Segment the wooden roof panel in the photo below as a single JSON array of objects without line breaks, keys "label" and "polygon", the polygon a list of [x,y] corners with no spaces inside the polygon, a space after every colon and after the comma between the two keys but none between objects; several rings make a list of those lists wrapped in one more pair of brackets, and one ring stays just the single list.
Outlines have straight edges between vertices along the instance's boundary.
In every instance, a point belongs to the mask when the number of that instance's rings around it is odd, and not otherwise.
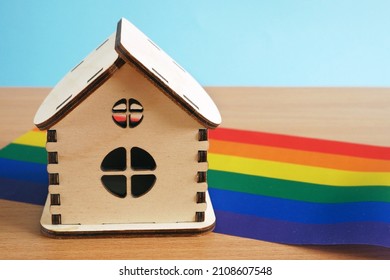
[{"label": "wooden roof panel", "polygon": [[215,128],[221,123],[221,116],[215,104],[200,84],[185,70],[143,33],[127,20],[122,18],[118,24],[117,31],[113,34],[70,71],[66,75],[53,89],[41,105],[34,118],[34,123],[41,129],[47,129],[59,121],[104,82],[125,62],[132,64],[154,83],[166,95],[206,127]]}]

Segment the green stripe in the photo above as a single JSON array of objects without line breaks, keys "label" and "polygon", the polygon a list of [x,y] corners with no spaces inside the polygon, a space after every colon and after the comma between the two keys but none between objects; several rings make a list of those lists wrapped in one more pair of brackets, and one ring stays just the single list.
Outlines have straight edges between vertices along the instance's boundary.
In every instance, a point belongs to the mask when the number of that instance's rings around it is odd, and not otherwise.
[{"label": "green stripe", "polygon": [[38,163],[47,164],[47,154],[45,148],[33,146],[23,145],[11,143],[2,149],[0,151],[0,157],[10,159],[22,161]]},{"label": "green stripe", "polygon": [[214,170],[208,170],[208,184],[210,188],[220,189],[252,194],[302,201],[318,203],[334,203],[357,202],[390,202],[390,187],[382,186],[367,186],[345,187],[338,187],[300,182],[269,178]]}]

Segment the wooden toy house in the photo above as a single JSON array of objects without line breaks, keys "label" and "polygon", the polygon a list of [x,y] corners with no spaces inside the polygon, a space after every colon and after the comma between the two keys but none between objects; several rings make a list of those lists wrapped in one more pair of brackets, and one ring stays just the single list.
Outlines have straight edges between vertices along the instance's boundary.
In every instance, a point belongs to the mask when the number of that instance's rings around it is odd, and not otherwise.
[{"label": "wooden toy house", "polygon": [[42,232],[55,236],[112,234],[117,233],[173,233],[202,232],[211,230],[215,223],[215,216],[207,191],[207,170],[208,128],[216,128],[221,122],[221,116],[213,101],[200,85],[186,71],[126,19],[121,19],[115,32],[72,70],[56,85],[39,108],[34,120],[37,127],[47,131],[47,142],[49,183],[47,200],[41,219]]}]

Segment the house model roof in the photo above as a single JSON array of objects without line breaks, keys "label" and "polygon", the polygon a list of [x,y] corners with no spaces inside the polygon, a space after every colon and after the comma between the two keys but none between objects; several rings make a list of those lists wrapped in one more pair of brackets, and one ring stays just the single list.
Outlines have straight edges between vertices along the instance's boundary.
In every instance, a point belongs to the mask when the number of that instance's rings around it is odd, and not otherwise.
[{"label": "house model roof", "polygon": [[206,127],[215,128],[221,123],[221,116],[214,102],[200,84],[184,69],[144,34],[126,19],[122,18],[118,23],[117,31],[113,34],[66,75],[53,89],[41,105],[36,114],[34,120],[35,125],[41,129],[47,129],[59,121],[103,83],[121,66],[125,63],[132,64],[156,85],[167,96]]}]

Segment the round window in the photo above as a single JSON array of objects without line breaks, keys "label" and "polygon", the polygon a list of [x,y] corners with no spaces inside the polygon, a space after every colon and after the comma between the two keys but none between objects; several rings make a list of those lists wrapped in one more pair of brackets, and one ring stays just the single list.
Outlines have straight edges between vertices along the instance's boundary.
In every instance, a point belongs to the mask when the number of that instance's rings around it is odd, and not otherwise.
[{"label": "round window", "polygon": [[129,127],[133,128],[137,126],[142,122],[143,118],[143,107],[140,102],[134,99],[127,100],[124,98],[115,103],[112,109],[112,118],[115,124],[123,128]]},{"label": "round window", "polygon": [[109,193],[118,197],[123,198],[131,194],[132,197],[137,198],[142,196],[149,192],[155,184],[156,178],[152,171],[156,170],[156,163],[152,156],[146,151],[138,147],[131,148],[129,152],[130,155],[129,160],[130,172],[123,172],[128,170],[127,164],[128,160],[127,158],[128,152],[124,147],[120,147],[113,150],[105,156],[101,164],[101,170],[106,173],[106,174],[101,177],[102,184]]}]

